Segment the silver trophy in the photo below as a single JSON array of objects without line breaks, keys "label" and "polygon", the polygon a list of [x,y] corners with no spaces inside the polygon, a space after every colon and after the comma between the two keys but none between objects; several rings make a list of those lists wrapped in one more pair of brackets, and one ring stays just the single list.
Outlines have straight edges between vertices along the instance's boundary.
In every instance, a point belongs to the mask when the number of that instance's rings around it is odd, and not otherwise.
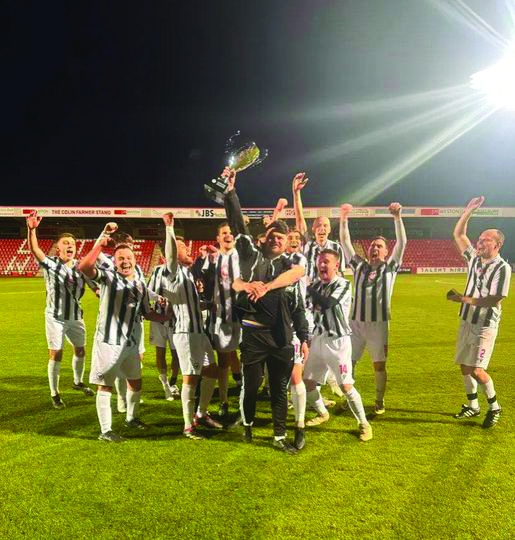
[{"label": "silver trophy", "polygon": [[[225,147],[226,165],[231,168],[239,172],[259,164],[268,156],[268,149],[262,150],[252,141],[246,142],[240,141],[240,131],[228,139]],[[204,190],[207,197],[223,206],[224,202],[224,196],[228,187],[226,178],[221,176],[211,180],[210,184],[204,184]]]}]

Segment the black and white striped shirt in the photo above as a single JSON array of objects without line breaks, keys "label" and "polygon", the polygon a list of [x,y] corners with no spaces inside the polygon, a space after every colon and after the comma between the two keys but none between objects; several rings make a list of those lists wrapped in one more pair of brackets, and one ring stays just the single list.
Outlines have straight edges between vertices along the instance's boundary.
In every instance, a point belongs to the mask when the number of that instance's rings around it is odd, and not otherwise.
[{"label": "black and white striped shirt", "polygon": [[306,273],[310,282],[313,282],[318,276],[317,259],[321,251],[325,249],[331,249],[339,254],[340,271],[343,272],[345,268],[345,258],[343,249],[340,242],[327,239],[324,246],[320,246],[315,239],[311,238],[306,241],[303,250],[307,262]]},{"label": "black and white striped shirt", "polygon": [[[352,333],[349,324],[349,314],[352,297],[352,290],[351,283],[343,277],[336,276],[328,283],[324,283],[318,279],[308,288],[308,294],[311,298],[314,315],[314,335],[323,335],[337,337],[347,336]],[[322,300],[326,301],[329,305],[323,305]],[[317,295],[322,296],[321,300],[317,300]]]},{"label": "black and white striped shirt", "polygon": [[[165,297],[165,289],[169,272],[165,264],[161,264],[154,268],[150,277],[147,285],[149,292],[151,300],[153,299],[153,293],[161,297]],[[154,309],[158,313],[162,313],[163,310],[160,305],[156,302]],[[165,326],[169,326],[169,320],[163,323],[159,323]]]},{"label": "black and white striped shirt", "polygon": [[402,254],[395,250],[391,257],[377,267],[372,267],[368,262],[357,255],[353,256],[349,263],[354,275],[354,295],[351,320],[366,322],[382,322],[389,321],[391,317],[391,298],[396,277],[400,267]]},{"label": "black and white striped shirt", "polygon": [[94,280],[100,288],[100,296],[99,313],[97,321],[95,338],[112,345],[122,345],[126,343],[134,345],[139,343],[142,331],[141,316],[149,312],[151,308],[148,291],[144,282],[139,279],[129,280],[124,277],[114,270],[97,268],[97,275]]},{"label": "black and white striped shirt", "polygon": [[[471,246],[464,251],[463,255],[467,262],[468,266],[468,271],[467,282],[464,295],[473,298],[483,298],[489,296],[497,296],[508,297],[511,277],[511,267],[499,254],[491,261],[485,264],[482,263],[481,259],[477,254],[474,248]],[[485,327],[498,327],[501,317],[501,306],[489,307],[485,307],[473,306],[469,304],[462,304],[460,310],[460,318],[474,325]]]},{"label": "black and white striped shirt", "polygon": [[85,282],[83,274],[76,269],[74,260],[72,267],[67,266],[62,260],[55,256],[51,257],[47,256],[40,264],[44,275],[46,290],[46,314],[58,320],[64,321],[75,320],[82,320],[83,314],[80,301],[85,291]]},{"label": "black and white striped shirt", "polygon": [[233,249],[228,253],[218,253],[214,262],[214,279],[213,306],[211,322],[216,325],[217,320],[222,324],[232,321],[234,322],[238,320],[236,312],[233,308],[236,300],[236,293],[232,287],[234,280],[240,277],[239,257],[237,249]]}]

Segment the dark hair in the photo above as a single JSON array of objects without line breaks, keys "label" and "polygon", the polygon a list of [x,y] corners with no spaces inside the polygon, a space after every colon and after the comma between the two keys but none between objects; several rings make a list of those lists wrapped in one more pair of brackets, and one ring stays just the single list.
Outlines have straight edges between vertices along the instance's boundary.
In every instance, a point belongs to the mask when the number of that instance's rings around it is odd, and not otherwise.
[{"label": "dark hair", "polygon": [[129,249],[132,253],[133,251],[133,249],[127,244],[123,244],[119,243],[121,244],[117,244],[115,248],[114,247],[113,256],[114,256],[118,250],[123,249]]},{"label": "dark hair", "polygon": [[181,242],[185,243],[185,240],[183,236],[176,236],[176,241],[183,241]]},{"label": "dark hair", "polygon": [[386,248],[388,244],[387,242],[387,239],[383,236],[381,235],[379,235],[372,238],[372,241],[377,240],[382,240],[385,244]]},{"label": "dark hair", "polygon": [[327,255],[333,255],[339,262],[339,258],[340,256],[338,252],[334,250],[329,248],[324,248],[326,249],[321,250],[318,256]]},{"label": "dark hair", "polygon": [[71,238],[75,241],[77,240],[76,237],[71,233],[65,232],[63,233],[62,233],[58,236],[57,241],[58,241],[63,238]]},{"label": "dark hair", "polygon": [[303,236],[301,232],[298,228],[294,227],[295,228],[289,228],[289,233],[298,233],[301,237]]},{"label": "dark hair", "polygon": [[282,220],[275,220],[268,225],[266,229],[266,235],[270,234],[272,232],[276,232],[287,235],[289,231],[288,225]]},{"label": "dark hair", "polygon": [[217,236],[220,232],[220,229],[227,226],[231,227],[227,221],[225,221],[221,223],[217,226]]},{"label": "dark hair", "polygon": [[127,233],[123,232],[118,232],[113,235],[113,239],[116,245],[121,244],[135,243],[133,237]]}]

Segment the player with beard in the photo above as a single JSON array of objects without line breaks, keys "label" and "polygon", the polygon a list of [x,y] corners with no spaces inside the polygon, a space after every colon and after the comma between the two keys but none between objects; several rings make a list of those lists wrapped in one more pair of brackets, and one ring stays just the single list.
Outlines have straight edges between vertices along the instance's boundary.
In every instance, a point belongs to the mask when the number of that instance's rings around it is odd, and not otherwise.
[{"label": "player with beard", "polygon": [[[90,382],[98,385],[97,400],[97,413],[101,429],[99,440],[110,442],[121,442],[125,440],[112,430],[111,396],[115,378],[120,377],[127,380],[128,385],[127,398],[127,406],[125,426],[132,429],[145,429],[146,425],[139,419],[139,409],[141,386],[141,366],[139,348],[141,329],[138,318],[142,316],[150,320],[164,321],[170,317],[168,313],[160,315],[151,309],[149,292],[144,282],[136,277],[136,263],[134,253],[128,245],[120,244],[115,248],[113,258],[114,268],[101,268],[97,265],[98,257],[109,240],[106,234],[79,263],[78,269],[97,283],[100,289],[100,302],[93,348]],[[167,307],[163,298],[162,307]]]},{"label": "player with beard", "polygon": [[[195,428],[199,426],[214,428],[222,428],[221,424],[212,419],[208,413],[208,408],[218,377],[218,368],[215,362],[213,349],[205,332],[198,292],[195,283],[196,279],[191,271],[193,260],[183,239],[175,237],[173,213],[163,214],[166,232],[165,254],[168,273],[166,277],[167,282],[164,292],[171,305],[173,315],[169,330],[172,334],[172,339],[177,352],[183,379],[181,395],[184,423],[183,434],[190,439],[199,440],[204,438]],[[201,374],[199,406],[195,415],[195,390]]]},{"label": "player with beard", "polygon": [[235,308],[236,293],[232,287],[233,280],[240,278],[239,256],[235,246],[235,240],[228,223],[224,222],[218,225],[216,238],[218,249],[213,246],[203,246],[201,249],[204,259],[203,279],[205,284],[205,294],[210,307],[208,318],[208,332],[214,349],[217,353],[219,372],[218,380],[220,397],[219,416],[225,418],[228,414],[228,379],[229,367],[232,371],[235,382],[241,381],[240,369],[237,351],[241,337],[241,328]]},{"label": "player with beard", "polygon": [[267,227],[265,244],[262,250],[257,249],[245,226],[238,197],[234,188],[236,172],[227,168],[223,174],[228,180],[228,190],[225,196],[225,207],[228,220],[236,240],[236,248],[239,254],[241,278],[234,280],[233,287],[239,294],[237,304],[242,324],[241,361],[243,370],[243,387],[240,400],[244,429],[244,441],[252,442],[252,427],[255,417],[257,394],[263,378],[265,364],[268,368],[274,431],[273,447],[290,454],[297,453],[297,448],[286,441],[287,388],[293,367],[293,324],[306,357],[308,353],[308,334],[303,305],[294,305],[298,297],[293,286],[304,274],[306,269],[300,264],[301,256],[286,254],[288,228],[284,222],[276,220]]},{"label": "player with beard", "polygon": [[354,297],[350,323],[352,331],[352,363],[354,367],[367,347],[373,363],[376,387],[376,393],[374,409],[375,414],[385,413],[384,401],[387,379],[386,362],[387,358],[389,323],[391,316],[391,299],[396,278],[407,242],[406,234],[401,215],[402,207],[398,202],[392,202],[389,207],[395,226],[396,242],[390,257],[385,238],[381,236],[374,238],[369,246],[367,261],[356,254],[352,244],[348,227],[348,218],[353,206],[345,203],[341,208],[340,235],[342,244],[354,275]]},{"label": "player with beard", "polygon": [[76,268],[76,239],[71,233],[64,233],[59,236],[57,243],[57,255],[49,257],[39,248],[36,231],[42,219],[34,210],[27,218],[28,244],[30,249],[43,271],[46,288],[45,328],[49,352],[48,371],[48,377],[53,407],[59,409],[66,407],[59,394],[59,377],[65,337],[73,346],[74,352],[72,363],[74,381],[73,388],[82,392],[88,396],[93,396],[94,392],[83,383],[85,352],[86,332],[83,317],[83,313],[80,301],[84,293],[85,283],[83,276]]},{"label": "player with beard", "polygon": [[464,385],[468,400],[468,405],[463,405],[461,411],[454,416],[457,419],[466,419],[479,416],[480,412],[477,390],[479,385],[488,401],[488,410],[482,424],[483,428],[490,428],[496,425],[501,414],[501,408],[497,400],[493,380],[486,371],[493,351],[501,317],[501,301],[508,296],[511,276],[511,266],[502,259],[499,252],[504,242],[504,235],[499,229],[489,229],[482,232],[474,249],[467,235],[467,226],[472,213],[484,203],[484,196],[471,199],[454,228],[454,239],[468,265],[467,284],[463,295],[454,290],[448,292],[447,299],[461,304],[460,311],[460,322],[455,363],[460,365]]}]

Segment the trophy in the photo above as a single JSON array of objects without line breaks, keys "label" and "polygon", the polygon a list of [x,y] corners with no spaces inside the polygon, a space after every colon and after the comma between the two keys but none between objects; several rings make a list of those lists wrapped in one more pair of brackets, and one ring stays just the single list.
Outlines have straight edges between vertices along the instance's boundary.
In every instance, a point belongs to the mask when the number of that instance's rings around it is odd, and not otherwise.
[{"label": "trophy", "polygon": [[[268,150],[261,150],[254,141],[245,142],[240,140],[240,131],[239,131],[228,139],[225,146],[226,165],[231,168],[239,172],[259,164],[268,156]],[[210,183],[204,185],[204,190],[207,197],[223,206],[224,202],[224,195],[227,190],[227,179],[221,176],[217,178],[212,179]]]}]

